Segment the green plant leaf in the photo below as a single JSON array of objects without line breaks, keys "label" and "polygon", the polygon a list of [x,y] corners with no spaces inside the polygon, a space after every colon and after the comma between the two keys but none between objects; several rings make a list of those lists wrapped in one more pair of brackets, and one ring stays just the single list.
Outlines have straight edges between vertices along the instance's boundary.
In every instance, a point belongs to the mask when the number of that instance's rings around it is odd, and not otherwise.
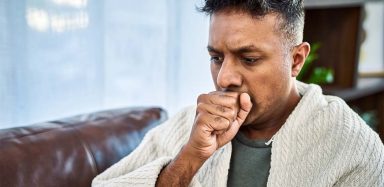
[{"label": "green plant leaf", "polygon": [[333,70],[330,68],[316,67],[310,77],[308,82],[310,83],[319,84],[327,84],[332,83],[334,79]]}]

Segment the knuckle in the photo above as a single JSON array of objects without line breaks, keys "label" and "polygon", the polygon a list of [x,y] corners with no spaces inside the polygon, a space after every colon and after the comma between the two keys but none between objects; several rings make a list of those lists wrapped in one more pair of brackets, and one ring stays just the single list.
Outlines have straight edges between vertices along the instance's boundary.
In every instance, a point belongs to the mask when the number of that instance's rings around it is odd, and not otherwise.
[{"label": "knuckle", "polygon": [[196,115],[194,122],[195,120],[195,123],[199,123],[201,120],[201,114],[199,113],[197,114]]},{"label": "knuckle", "polygon": [[224,120],[222,119],[224,118],[218,116],[214,117],[214,120],[213,118],[214,122],[219,123],[220,123]]},{"label": "knuckle", "polygon": [[207,96],[207,94],[200,94],[197,99],[198,104],[199,103],[204,100]]},{"label": "knuckle", "polygon": [[198,102],[197,107],[196,109],[198,113],[200,113],[204,111],[205,105],[204,103],[199,103]]},{"label": "knuckle", "polygon": [[228,109],[223,113],[223,117],[224,116],[228,119],[232,119],[236,116],[237,116],[236,110],[231,108],[232,109]]},{"label": "knuckle", "polygon": [[226,118],[218,116],[215,116],[213,120],[216,125],[217,123],[217,126],[221,126],[226,128],[230,125],[230,121]]},{"label": "knuckle", "polygon": [[235,110],[231,108],[232,109],[228,109],[225,113],[225,114],[227,117],[231,117],[235,115]]},{"label": "knuckle", "polygon": [[227,119],[225,119],[224,124],[227,128],[228,127],[230,126],[230,121]]},{"label": "knuckle", "polygon": [[201,115],[201,113],[197,115],[195,119],[195,124],[197,125],[206,123],[205,122],[204,117]]},{"label": "knuckle", "polygon": [[222,113],[226,113],[227,111],[227,110],[224,106],[218,105],[216,106],[216,110]]}]

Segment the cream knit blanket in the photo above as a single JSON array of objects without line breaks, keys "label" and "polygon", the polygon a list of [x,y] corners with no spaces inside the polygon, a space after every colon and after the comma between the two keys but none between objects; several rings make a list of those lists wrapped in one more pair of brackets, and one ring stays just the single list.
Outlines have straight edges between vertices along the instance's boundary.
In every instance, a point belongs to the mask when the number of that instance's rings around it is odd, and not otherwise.
[{"label": "cream knit blanket", "polygon": [[[361,118],[346,105],[344,101],[336,97],[323,95],[320,87],[297,82],[299,91],[303,97],[280,130],[273,137],[270,175],[268,181],[268,187],[289,187],[293,186],[304,187],[325,187],[329,186],[362,187],[384,187],[384,146],[376,133],[369,128]],[[94,179],[92,185],[97,186],[154,186],[159,173],[163,167],[171,161],[187,141],[189,137],[195,114],[195,107],[189,107],[179,113],[173,118],[148,132],[142,142],[137,149]],[[192,180],[190,186],[219,187],[226,187],[231,151],[231,142],[219,149],[210,159],[208,159]]]}]

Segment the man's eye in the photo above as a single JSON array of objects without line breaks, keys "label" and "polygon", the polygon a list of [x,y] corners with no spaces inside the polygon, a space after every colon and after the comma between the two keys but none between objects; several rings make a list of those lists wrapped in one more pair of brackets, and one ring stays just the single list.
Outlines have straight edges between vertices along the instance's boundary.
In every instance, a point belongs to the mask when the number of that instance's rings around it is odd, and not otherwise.
[{"label": "man's eye", "polygon": [[242,58],[242,62],[243,62],[250,65],[257,63],[259,60],[259,58]]},{"label": "man's eye", "polygon": [[210,58],[210,62],[213,63],[222,63],[223,62],[223,58],[221,57],[213,56]]}]

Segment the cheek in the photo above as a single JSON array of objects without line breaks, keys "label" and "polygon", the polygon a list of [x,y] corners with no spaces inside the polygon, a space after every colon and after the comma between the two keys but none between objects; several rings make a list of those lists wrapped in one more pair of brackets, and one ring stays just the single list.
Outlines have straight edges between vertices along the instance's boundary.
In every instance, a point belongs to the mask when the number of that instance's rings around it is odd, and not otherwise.
[{"label": "cheek", "polygon": [[283,64],[280,62],[279,66],[275,65],[262,69],[265,71],[259,71],[256,77],[255,75],[252,80],[248,80],[249,84],[248,86],[251,91],[254,98],[255,104],[262,108],[266,108],[273,104],[281,95],[285,95],[286,89],[288,85],[288,80],[290,77],[290,69],[288,63]]},{"label": "cheek", "polygon": [[291,61],[290,63],[289,59],[285,59],[287,60],[282,64],[281,71],[284,76],[285,77],[289,77],[287,78],[291,77],[292,72]]},{"label": "cheek", "polygon": [[[272,68],[270,74],[273,76],[269,78],[271,79],[271,86],[277,91],[281,91],[286,88],[287,85],[288,87],[289,80],[291,77],[291,67],[290,63],[288,59],[279,59],[279,63],[276,63],[274,67]],[[280,93],[275,93],[278,94]]]},{"label": "cheek", "polygon": [[271,93],[270,95],[278,98],[279,97],[285,95],[287,91],[287,87],[288,88],[291,76],[291,70],[288,62],[284,62],[286,63],[281,63],[279,67],[275,68],[274,75],[272,78],[271,84],[270,87],[272,87]]},{"label": "cheek", "polygon": [[[264,83],[264,85],[252,89],[254,99],[253,101],[258,110],[263,110],[269,106],[273,99],[276,91],[274,88],[275,85],[272,83]],[[267,84],[269,85],[266,85]]]}]

